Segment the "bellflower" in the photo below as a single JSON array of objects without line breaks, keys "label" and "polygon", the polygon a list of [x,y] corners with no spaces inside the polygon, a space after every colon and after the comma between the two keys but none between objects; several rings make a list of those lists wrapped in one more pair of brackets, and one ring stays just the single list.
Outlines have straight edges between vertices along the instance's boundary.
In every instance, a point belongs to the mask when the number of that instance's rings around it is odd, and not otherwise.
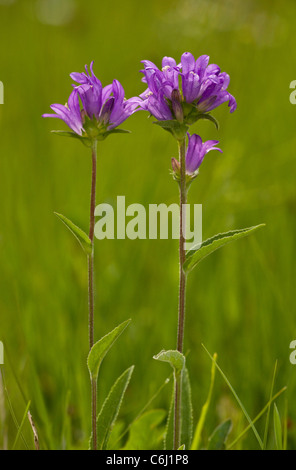
[{"label": "bellflower", "polygon": [[[188,132],[188,144],[185,158],[186,172],[186,176],[187,182],[191,181],[198,175],[199,169],[202,163],[205,156],[209,151],[213,150],[217,150],[222,153],[222,150],[215,146],[220,142],[216,140],[210,140],[203,142],[200,136],[196,134],[190,135]],[[174,178],[178,181],[180,177],[180,162],[174,158],[172,160],[172,165]]]},{"label": "bellflower", "polygon": [[209,64],[209,56],[203,55],[195,60],[194,56],[189,52],[185,52],[181,57],[181,61],[178,65],[174,58],[168,57],[162,58],[162,69],[160,70],[153,62],[146,60],[142,61],[144,65],[142,81],[149,86],[140,96],[143,101],[139,104],[143,109],[149,111],[159,122],[157,123],[169,131],[176,130],[176,125],[172,130],[172,126],[166,123],[161,123],[161,121],[178,121],[182,126],[183,131],[200,118],[204,118],[214,120],[208,113],[223,103],[227,101],[231,113],[235,111],[236,107],[236,99],[227,91],[230,80],[230,76],[226,73],[221,71],[217,64]]},{"label": "bellflower", "polygon": [[116,128],[122,123],[139,108],[140,98],[136,97],[125,99],[125,93],[121,83],[117,80],[113,80],[112,84],[103,87],[101,82],[95,75],[93,71],[93,61],[90,66],[90,73],[87,66],[85,68],[85,73],[71,73],[70,76],[77,84],[73,84],[73,90],[66,105],[56,104],[50,105],[55,114],[44,114],[43,117],[50,117],[62,119],[75,134],[85,140],[102,140],[111,133],[118,132],[128,132]]}]

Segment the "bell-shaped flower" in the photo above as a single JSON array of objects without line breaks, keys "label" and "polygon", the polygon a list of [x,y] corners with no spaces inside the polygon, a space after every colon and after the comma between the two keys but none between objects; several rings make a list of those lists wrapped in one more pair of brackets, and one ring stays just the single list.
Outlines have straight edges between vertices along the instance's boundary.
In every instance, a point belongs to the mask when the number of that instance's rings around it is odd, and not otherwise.
[{"label": "bell-shaped flower", "polygon": [[128,132],[117,128],[121,124],[136,111],[140,109],[139,105],[142,100],[138,96],[126,100],[124,90],[121,84],[118,80],[113,80],[112,84],[103,87],[100,81],[95,75],[93,71],[93,61],[90,66],[90,73],[86,65],[84,73],[71,73],[70,76],[76,83],[72,92],[66,105],[55,104],[51,105],[51,109],[57,114],[44,114],[43,117],[52,117],[62,119],[69,126],[72,131],[86,141],[93,140],[102,140],[111,133],[118,132]]},{"label": "bell-shaped flower", "polygon": [[[190,135],[188,132],[188,144],[185,158],[186,176],[187,183],[191,182],[198,175],[199,169],[203,161],[206,154],[212,150],[217,150],[222,153],[222,150],[215,146],[220,142],[216,140],[210,140],[203,142],[200,136],[196,134]],[[173,174],[174,178],[178,181],[180,180],[180,162],[176,159],[172,157],[172,166]]]}]

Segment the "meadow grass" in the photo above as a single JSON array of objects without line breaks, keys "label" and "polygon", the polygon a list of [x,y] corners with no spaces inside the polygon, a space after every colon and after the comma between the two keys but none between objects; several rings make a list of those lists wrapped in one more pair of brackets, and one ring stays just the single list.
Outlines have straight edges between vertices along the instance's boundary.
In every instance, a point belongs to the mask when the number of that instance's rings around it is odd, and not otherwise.
[{"label": "meadow grass", "polygon": [[[209,122],[198,123],[196,129],[204,139],[218,139],[224,152],[207,155],[187,202],[203,204],[203,238],[225,231],[263,223],[267,226],[250,238],[224,248],[202,262],[188,279],[185,348],[192,385],[193,404],[196,420],[208,394],[211,361],[202,346],[218,354],[219,362],[251,417],[255,417],[268,401],[274,365],[278,361],[275,392],[287,384],[287,391],[276,403],[282,417],[287,398],[289,423],[288,448],[296,448],[295,368],[289,362],[289,344],[296,336],[295,287],[296,141],[295,129],[296,109],[289,101],[289,84],[295,77],[294,21],[296,6],[292,1],[241,1],[150,1],[143,16],[135,0],[115,1],[111,13],[109,3],[76,1],[72,19],[59,26],[43,23],[36,13],[37,2],[23,0],[0,6],[0,80],[4,83],[5,101],[0,107],[0,197],[1,203],[0,244],[0,338],[5,348],[5,384],[19,425],[29,402],[43,448],[80,448],[88,442],[90,427],[89,380],[86,362],[88,349],[86,260],[78,244],[55,217],[54,212],[61,212],[87,231],[91,159],[83,146],[51,134],[50,130],[64,128],[62,122],[41,119],[51,103],[65,101],[71,87],[70,72],[81,71],[86,63],[95,60],[94,69],[105,85],[116,78],[123,82],[127,96],[139,94],[145,88],[140,80],[141,59],[149,59],[159,64],[164,54],[178,58],[186,49],[196,55],[207,54],[231,75],[230,90],[238,101],[238,110],[230,116],[226,104],[214,112],[221,126],[218,133]],[[133,319],[122,339],[114,346],[101,370],[99,401],[101,405],[114,379],[133,364],[135,368],[121,411],[121,419],[127,423],[134,418],[167,377],[166,370],[151,358],[163,348],[174,348],[177,317],[178,249],[177,240],[104,240],[96,243],[96,333],[97,339],[128,318]],[[171,157],[176,156],[175,143],[171,137],[149,121],[146,113],[137,113],[122,126],[131,130],[132,135],[112,136],[98,146],[97,202],[115,203],[117,195],[125,195],[127,203],[178,203],[178,192],[169,172]],[[233,417],[232,441],[247,424],[223,379],[217,376],[204,430],[204,441],[222,419]],[[13,447],[18,431],[5,400],[1,400],[0,446]],[[25,421],[16,445],[20,448],[34,447],[31,426]],[[168,410],[171,390],[166,386],[152,405]],[[239,444],[243,449],[259,448],[254,435],[249,431]],[[261,419],[256,425],[263,437],[265,421]]]}]

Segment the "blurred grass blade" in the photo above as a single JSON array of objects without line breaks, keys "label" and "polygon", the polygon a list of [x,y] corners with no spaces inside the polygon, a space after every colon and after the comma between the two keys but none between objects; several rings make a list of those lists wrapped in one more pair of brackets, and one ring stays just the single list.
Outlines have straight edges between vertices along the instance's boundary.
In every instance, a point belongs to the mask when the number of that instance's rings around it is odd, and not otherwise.
[{"label": "blurred grass blade", "polygon": [[265,225],[264,223],[259,225],[242,229],[230,231],[225,233],[218,234],[208,239],[195,247],[191,248],[186,254],[186,258],[183,267],[186,273],[190,272],[196,265],[206,257],[218,249],[227,244],[236,240],[247,236]]},{"label": "blurred grass blade", "polygon": [[283,434],[283,450],[287,450],[288,429],[288,401],[286,398],[285,402],[284,417]]},{"label": "blurred grass blade", "polygon": [[207,398],[202,408],[200,417],[198,422],[196,428],[193,440],[191,447],[191,450],[198,450],[200,445],[201,435],[207,414],[209,407],[212,395],[214,384],[215,379],[216,363],[217,356],[216,352],[213,356],[213,360],[211,370],[211,377],[209,390]]},{"label": "blurred grass blade", "polygon": [[132,366],[123,373],[116,381],[112,387],[105,401],[102,406],[101,410],[97,418],[97,447],[99,450],[103,450],[107,449],[108,439],[113,426],[117,418],[121,405],[122,401],[135,366]]},{"label": "blurred grass blade", "polygon": [[6,384],[4,373],[1,366],[0,367],[0,373],[2,378],[2,382],[8,407],[14,424],[19,432],[18,433],[21,437],[23,442],[27,449],[29,449],[29,447],[23,435],[22,430],[19,425],[10,399],[8,391]]},{"label": "blurred grass blade", "polygon": [[225,448],[225,444],[229,434],[232,428],[232,421],[229,419],[217,426],[212,435],[210,436],[208,445],[207,450],[224,450]]},{"label": "blurred grass blade", "polygon": [[[263,449],[263,442],[259,435],[257,430],[255,427],[253,422],[249,416],[245,408],[234,389],[226,376],[216,362],[215,361],[215,365],[218,370],[232,392],[241,409],[250,425],[259,444],[261,449]],[[211,359],[213,361],[215,360],[214,359],[204,345],[203,346],[203,347]]]},{"label": "blurred grass blade", "polygon": [[70,220],[61,214],[55,212],[55,215],[62,221],[75,237],[79,242],[81,246],[87,254],[91,254],[92,250],[92,244],[90,239],[87,234]]},{"label": "blurred grass blade", "polygon": [[272,380],[271,386],[270,393],[269,405],[267,409],[267,413],[265,426],[264,439],[263,438],[264,450],[265,450],[267,445],[268,431],[269,427],[270,413],[271,399],[273,394],[275,379],[277,367],[277,360],[275,363]]},{"label": "blurred grass blade", "polygon": [[282,428],[280,415],[277,407],[275,402],[274,405],[274,411],[273,415],[274,421],[274,425],[275,441],[277,450],[283,450],[283,449]]},{"label": "blurred grass blade", "polygon": [[11,449],[12,451],[16,449],[15,448],[21,433],[26,419],[28,414],[29,409],[31,402],[29,401],[26,407],[22,420],[18,429],[16,437]]},{"label": "blurred grass blade", "polygon": [[[252,421],[254,425],[260,418],[261,418],[273,401],[277,399],[285,390],[286,392],[287,387],[284,387],[272,397],[265,406]],[[250,423],[227,447],[227,450],[232,448],[249,430],[251,427]]]},{"label": "blurred grass blade", "polygon": [[129,319],[118,326],[109,333],[107,334],[94,344],[90,351],[87,359],[87,363],[91,378],[97,381],[98,371],[99,373],[99,368],[103,359],[109,350],[130,322],[131,320]]},{"label": "blurred grass blade", "polygon": [[186,448],[185,444],[184,444],[180,446],[177,450],[185,450]]}]

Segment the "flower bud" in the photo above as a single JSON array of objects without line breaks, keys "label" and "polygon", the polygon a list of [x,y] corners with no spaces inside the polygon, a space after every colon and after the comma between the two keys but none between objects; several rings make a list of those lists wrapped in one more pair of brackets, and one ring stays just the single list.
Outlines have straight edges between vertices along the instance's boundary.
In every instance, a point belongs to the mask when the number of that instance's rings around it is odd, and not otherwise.
[{"label": "flower bud", "polygon": [[172,98],[172,106],[174,114],[176,118],[179,122],[183,122],[184,118],[184,115],[182,105],[181,103],[182,101],[181,95],[179,90],[175,89],[172,92],[171,96]]}]

